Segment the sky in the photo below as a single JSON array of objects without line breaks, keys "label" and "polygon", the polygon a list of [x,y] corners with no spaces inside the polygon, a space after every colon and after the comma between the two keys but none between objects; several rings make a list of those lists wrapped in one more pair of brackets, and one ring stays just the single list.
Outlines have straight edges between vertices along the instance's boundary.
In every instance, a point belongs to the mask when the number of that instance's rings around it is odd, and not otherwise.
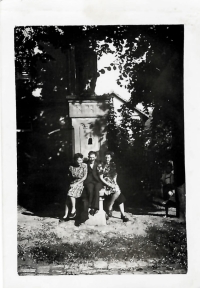
[{"label": "sky", "polygon": [[[97,79],[96,85],[95,92],[97,95],[101,95],[105,93],[109,93],[113,92],[117,94],[121,97],[126,100],[129,100],[131,96],[127,89],[123,87],[121,87],[117,84],[117,80],[120,74],[119,70],[116,65],[116,70],[111,69],[109,72],[106,68],[105,70],[105,74],[101,74]],[[115,59],[115,55],[108,53],[110,54],[105,54],[98,60],[97,65],[98,70],[100,70],[104,68],[109,66]],[[141,103],[140,103],[135,106],[140,110],[143,110],[143,107]],[[121,107],[117,107],[117,109],[119,108]]]},{"label": "sky", "polygon": [[[105,71],[106,71],[105,74],[101,74],[97,79],[95,92],[97,95],[101,95],[105,93],[109,93],[114,92],[123,98],[127,100],[129,100],[130,96],[130,94],[124,87],[120,87],[116,82],[120,73],[118,68],[115,70],[108,71],[106,68]],[[112,54],[105,54],[99,59],[97,64],[98,66],[98,70],[100,70],[105,67],[109,66],[115,59],[115,56]]]}]

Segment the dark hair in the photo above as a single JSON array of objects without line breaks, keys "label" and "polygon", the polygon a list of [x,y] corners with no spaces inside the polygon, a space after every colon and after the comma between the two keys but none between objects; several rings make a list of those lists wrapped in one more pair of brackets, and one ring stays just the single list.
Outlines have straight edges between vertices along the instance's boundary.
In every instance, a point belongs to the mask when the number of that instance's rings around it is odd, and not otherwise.
[{"label": "dark hair", "polygon": [[91,154],[95,154],[93,155],[97,156],[97,153],[94,151],[89,151],[88,156],[88,158]]},{"label": "dark hair", "polygon": [[112,159],[114,156],[114,152],[108,151],[107,151],[104,156],[109,155],[110,155]]},{"label": "dark hair", "polygon": [[78,158],[81,158],[82,160],[83,156],[81,153],[76,153],[74,156],[74,161],[77,161]]}]

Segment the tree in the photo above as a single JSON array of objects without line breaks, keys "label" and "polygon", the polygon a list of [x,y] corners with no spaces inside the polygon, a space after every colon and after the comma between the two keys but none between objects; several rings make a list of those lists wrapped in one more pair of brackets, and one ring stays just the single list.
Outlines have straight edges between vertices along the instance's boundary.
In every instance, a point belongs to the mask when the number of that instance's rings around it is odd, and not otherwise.
[{"label": "tree", "polygon": [[[29,27],[16,27],[15,35],[16,70],[21,72],[26,68],[30,75],[29,80],[23,83],[22,88],[24,93],[17,93],[18,107],[27,107],[20,104],[26,100],[31,104],[32,115],[27,116],[33,120],[36,114],[35,127],[42,128],[42,121],[47,132],[52,128],[51,123],[41,118],[41,111],[44,111],[43,116],[44,118],[51,101],[63,97],[65,89],[70,93],[78,91],[79,95],[92,94],[95,87],[96,78],[107,71],[114,70],[118,67],[121,73],[117,82],[120,86],[124,86],[131,94],[131,98],[128,104],[124,106],[124,121],[119,132],[121,144],[116,144],[118,149],[128,147],[137,147],[144,137],[140,137],[142,129],[135,129],[136,125],[140,127],[139,123],[132,123],[129,111],[139,103],[143,104],[145,113],[149,113],[149,108],[153,109],[149,141],[149,146],[155,154],[159,161],[171,157],[174,162],[177,187],[185,182],[184,157],[184,125],[183,102],[183,25],[177,25],[121,25],[119,26],[59,26]],[[91,65],[93,73],[86,73],[88,79],[84,79],[85,72],[81,71],[81,67],[88,64],[84,59],[89,59],[93,52],[99,58],[104,53],[114,53],[117,59],[109,66],[94,73],[95,67]],[[67,72],[65,65],[56,68],[58,61],[62,62],[61,58],[70,53],[71,57],[75,57],[75,62],[83,64],[73,67],[67,64]],[[40,99],[35,99],[31,93],[40,84],[44,87]],[[75,67],[79,74],[79,80],[82,84],[78,87],[70,75]],[[60,119],[66,115],[59,115],[61,110],[57,108],[57,116],[53,124],[55,129],[60,129]],[[134,136],[137,140],[133,146],[129,141],[129,136],[127,132],[127,126],[134,132]],[[24,112],[19,108],[18,120]],[[17,89],[21,86],[17,83]]]},{"label": "tree", "polygon": [[[122,86],[121,80],[127,80],[126,88],[131,92],[131,99],[125,109],[129,108],[132,109],[138,103],[142,103],[147,114],[149,107],[153,108],[151,127],[151,134],[149,146],[152,152],[156,152],[157,157],[159,161],[172,159],[174,163],[177,191],[178,201],[181,207],[180,216],[184,218],[184,189],[182,189],[185,182],[184,153],[184,121],[183,98],[183,25],[177,25],[165,26],[160,25],[156,26],[149,26],[141,27],[140,33],[133,43],[130,37],[127,37],[124,51],[119,56],[119,66],[121,73],[118,82]],[[126,123],[131,121],[126,116]],[[179,187],[182,187],[179,194]]]}]

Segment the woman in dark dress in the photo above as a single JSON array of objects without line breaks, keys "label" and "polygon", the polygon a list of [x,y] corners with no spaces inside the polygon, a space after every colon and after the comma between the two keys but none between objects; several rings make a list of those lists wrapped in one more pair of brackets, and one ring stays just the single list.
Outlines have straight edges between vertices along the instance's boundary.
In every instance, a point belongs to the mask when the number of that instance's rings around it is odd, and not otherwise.
[{"label": "woman in dark dress", "polygon": [[121,219],[125,222],[129,221],[129,219],[125,216],[124,207],[125,196],[122,194],[119,186],[117,183],[117,174],[116,165],[112,160],[113,153],[108,151],[105,155],[105,163],[101,164],[98,165],[99,176],[102,182],[105,184],[103,189],[99,192],[101,194],[103,191],[105,195],[110,195],[111,198],[108,207],[108,211],[107,213],[109,217],[112,217],[113,205],[115,201],[118,202],[120,211],[121,213]]},{"label": "woman in dark dress", "polygon": [[69,168],[71,179],[70,188],[67,193],[67,195],[70,199],[72,207],[71,213],[68,216],[69,210],[66,200],[65,209],[65,214],[63,218],[64,219],[66,219],[68,217],[72,219],[73,218],[75,218],[76,214],[76,199],[80,197],[82,193],[84,188],[83,183],[87,176],[87,164],[83,163],[83,155],[79,153],[78,153],[74,155],[74,165],[70,166]]}]

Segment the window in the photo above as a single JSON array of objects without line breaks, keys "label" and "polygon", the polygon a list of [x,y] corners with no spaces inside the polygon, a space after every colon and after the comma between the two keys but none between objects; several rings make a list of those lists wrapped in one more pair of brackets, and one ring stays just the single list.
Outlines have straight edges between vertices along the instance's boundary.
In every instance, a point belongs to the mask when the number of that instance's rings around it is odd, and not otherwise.
[{"label": "window", "polygon": [[92,139],[91,136],[88,140],[88,145],[92,145]]}]

